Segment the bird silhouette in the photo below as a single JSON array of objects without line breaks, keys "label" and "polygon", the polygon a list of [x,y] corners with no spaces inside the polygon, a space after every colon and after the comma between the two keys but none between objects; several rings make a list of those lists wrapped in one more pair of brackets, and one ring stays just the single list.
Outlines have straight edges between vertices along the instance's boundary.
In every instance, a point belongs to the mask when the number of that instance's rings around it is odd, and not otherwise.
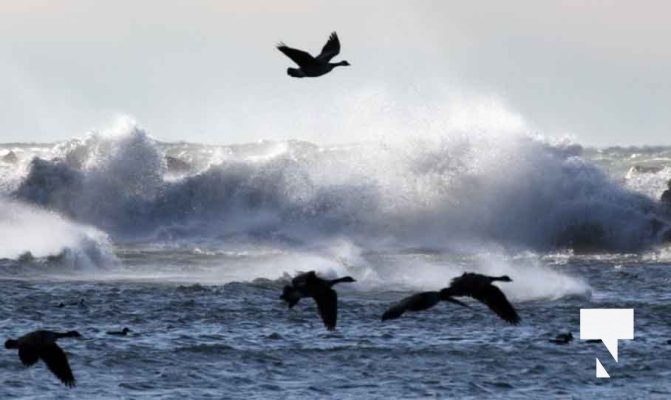
[{"label": "bird silhouette", "polygon": [[445,296],[454,296],[458,297],[465,296],[471,297],[479,301],[484,304],[501,318],[506,321],[512,324],[519,324],[520,318],[516,311],[499,288],[491,283],[498,281],[509,282],[513,280],[506,275],[498,277],[493,277],[475,273],[465,273],[453,279],[449,287],[441,290],[441,294]]},{"label": "bird silhouette", "polygon": [[71,369],[66,355],[63,351],[56,343],[57,339],[68,337],[82,337],[77,331],[71,331],[63,333],[46,330],[36,330],[20,337],[17,339],[8,339],[5,343],[5,348],[10,349],[18,349],[18,354],[21,361],[25,366],[32,366],[41,358],[48,368],[62,383],[71,388],[75,386],[76,382]]},{"label": "bird silhouette", "polygon": [[299,68],[287,68],[287,74],[295,78],[312,77],[317,77],[328,73],[337,66],[349,66],[350,64],[346,61],[342,61],[335,63],[329,62],[332,58],[339,54],[340,50],[340,43],[336,32],[333,32],[319,55],[315,57],[304,51],[289,47],[281,42],[277,45],[277,49],[287,56],[299,66]]},{"label": "bird silhouette", "polygon": [[[292,280],[291,285],[285,285],[282,293],[279,298],[285,301],[290,309],[294,307],[299,302],[301,298],[311,297],[308,293],[305,285],[307,281],[308,277],[312,277],[316,274],[315,271],[311,271],[297,275]],[[356,281],[355,279],[349,276],[330,280],[325,280],[330,287],[332,287],[336,284],[344,282],[350,283]]]},{"label": "bird silhouette", "polygon": [[314,271],[310,271],[299,275],[292,279],[292,285],[288,285],[284,287],[283,292],[280,298],[286,301],[291,309],[301,298],[310,297],[314,299],[318,307],[319,313],[325,326],[329,330],[334,330],[337,322],[337,293],[331,288],[336,284],[342,282],[355,282],[354,278],[348,276],[341,278],[329,280],[318,277]]},{"label": "bird silhouette", "polygon": [[508,276],[492,277],[474,273],[464,273],[463,275],[452,280],[450,286],[437,292],[424,292],[412,295],[403,299],[386,310],[382,316],[382,321],[398,318],[407,311],[420,311],[428,309],[443,301],[447,301],[467,307],[467,305],[454,298],[466,296],[471,297],[485,304],[500,317],[506,321],[513,324],[519,323],[520,319],[517,313],[500,289],[491,284],[496,281],[512,281]]},{"label": "bird silhouette", "polygon": [[120,331],[107,331],[106,333],[109,335],[123,336],[127,336],[128,333],[132,331],[129,328],[125,327]]}]

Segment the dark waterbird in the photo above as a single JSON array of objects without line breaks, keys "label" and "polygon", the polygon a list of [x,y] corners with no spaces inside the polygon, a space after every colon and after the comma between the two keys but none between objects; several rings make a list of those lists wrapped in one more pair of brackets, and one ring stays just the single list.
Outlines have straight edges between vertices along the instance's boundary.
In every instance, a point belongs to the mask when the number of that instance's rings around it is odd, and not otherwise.
[{"label": "dark waterbird", "polygon": [[132,331],[129,328],[125,327],[120,331],[107,331],[106,333],[109,335],[123,336],[127,336],[128,333]]},{"label": "dark waterbird", "polygon": [[573,340],[574,338],[571,332],[559,334],[553,339],[549,339],[549,342],[557,344],[567,344]]},{"label": "dark waterbird", "polygon": [[301,298],[308,297],[312,297],[317,304],[319,312],[324,324],[328,330],[335,330],[337,319],[337,293],[332,288],[335,284],[343,282],[355,282],[355,279],[349,276],[331,280],[324,279],[317,276],[314,270],[298,275],[292,279],[292,284],[284,287],[283,292],[280,298],[286,301],[291,309]]},{"label": "dark waterbird", "polygon": [[80,300],[76,301],[71,301],[67,303],[61,302],[57,305],[58,308],[62,308],[68,306],[76,306],[85,307],[86,305],[85,301],[82,297]]},{"label": "dark waterbird", "polygon": [[[285,285],[282,293],[279,298],[285,301],[290,309],[294,307],[302,298],[312,297],[307,293],[306,284],[308,278],[316,275],[315,271],[310,271],[298,275],[292,279],[291,285]],[[327,284],[331,287],[338,283],[347,282],[347,283],[356,282],[356,280],[349,276],[344,277],[331,280],[325,280]]]},{"label": "dark waterbird", "polygon": [[41,358],[52,373],[64,384],[69,387],[74,387],[76,382],[66,356],[62,349],[55,343],[59,338],[74,337],[82,337],[77,331],[70,331],[63,333],[45,330],[37,330],[22,336],[17,339],[8,339],[5,343],[5,348],[10,349],[18,349],[18,354],[21,361],[25,366],[32,366]]},{"label": "dark waterbird", "polygon": [[350,64],[346,61],[342,61],[335,63],[329,63],[332,58],[339,54],[340,50],[340,43],[336,32],[333,32],[319,55],[315,57],[304,51],[288,47],[282,42],[278,44],[277,49],[279,50],[297,64],[300,68],[287,68],[287,74],[293,77],[299,78],[308,77],[317,77],[327,73],[337,66],[349,66]]},{"label": "dark waterbird", "polygon": [[518,324],[520,319],[517,313],[500,289],[492,284],[495,280],[508,282],[512,281],[508,276],[492,277],[474,273],[465,273],[461,276],[453,279],[449,287],[443,289],[438,292],[424,292],[406,298],[389,308],[382,316],[382,320],[394,319],[400,317],[405,311],[418,311],[427,309],[432,307],[440,301],[447,301],[465,306],[465,304],[453,298],[465,296],[471,297],[485,304],[502,319],[512,324]]},{"label": "dark waterbird", "polygon": [[492,283],[497,281],[506,282],[512,282],[512,279],[506,275],[498,277],[493,277],[475,273],[465,273],[458,277],[453,279],[449,287],[440,291],[446,295],[459,297],[464,296],[472,297],[485,305],[502,319],[512,324],[517,324],[521,321],[516,311],[499,288]]}]

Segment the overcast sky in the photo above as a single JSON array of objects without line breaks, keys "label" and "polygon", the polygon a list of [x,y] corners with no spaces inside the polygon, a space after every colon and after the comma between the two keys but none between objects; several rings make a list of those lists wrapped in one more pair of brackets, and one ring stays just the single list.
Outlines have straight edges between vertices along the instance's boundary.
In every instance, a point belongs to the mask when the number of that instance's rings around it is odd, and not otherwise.
[{"label": "overcast sky", "polygon": [[[671,2],[665,1],[331,1],[288,0],[278,1],[132,0],[97,1],[81,0],[0,1],[0,142],[57,141],[109,125],[119,115],[131,115],[158,140],[227,143],[289,138],[335,142],[420,130],[421,126],[466,113],[472,119],[479,119],[488,129],[515,120],[533,132],[549,135],[572,135],[583,145],[671,144]],[[352,63],[320,78],[298,80],[285,75],[292,62],[273,47],[279,41],[317,54],[332,30],[338,31],[342,45],[341,58]]]}]

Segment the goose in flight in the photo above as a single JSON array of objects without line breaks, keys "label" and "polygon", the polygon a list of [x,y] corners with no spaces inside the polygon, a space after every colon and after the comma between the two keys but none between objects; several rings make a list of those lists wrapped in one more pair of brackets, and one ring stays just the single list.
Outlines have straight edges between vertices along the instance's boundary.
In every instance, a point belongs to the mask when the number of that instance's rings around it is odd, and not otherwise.
[{"label": "goose in flight", "polygon": [[49,369],[62,383],[71,388],[75,386],[76,381],[72,372],[65,353],[56,343],[57,339],[68,337],[82,337],[77,331],[71,331],[63,333],[45,330],[37,330],[22,336],[17,339],[8,339],[5,343],[5,348],[10,349],[18,349],[18,354],[21,361],[25,366],[32,366],[41,358]]},{"label": "goose in flight", "polygon": [[[315,271],[311,271],[297,275],[292,280],[291,285],[284,285],[283,292],[279,298],[285,301],[290,309],[298,303],[301,298],[311,297],[307,292],[305,284],[308,277],[315,275]],[[331,280],[325,280],[329,287],[333,287],[336,284],[343,282],[351,283],[356,281],[355,279],[349,276],[344,277]]]},{"label": "goose in flight", "polygon": [[287,68],[287,74],[293,77],[299,78],[308,77],[317,77],[327,73],[337,66],[349,66],[350,64],[346,61],[342,61],[335,63],[329,62],[332,58],[339,54],[340,50],[340,43],[336,32],[333,32],[319,55],[315,57],[304,51],[292,48],[287,46],[281,42],[277,45],[277,49],[279,50],[297,64],[300,68]]},{"label": "goose in flight", "polygon": [[433,307],[440,301],[448,301],[464,306],[468,306],[452,297],[471,297],[485,304],[502,319],[512,324],[518,324],[520,319],[517,313],[500,289],[491,284],[496,281],[512,281],[508,276],[492,277],[474,273],[465,273],[461,276],[453,279],[449,287],[443,289],[438,292],[424,292],[407,297],[391,307],[383,314],[382,320],[394,319],[399,318],[405,311],[420,311]]},{"label": "goose in flight", "polygon": [[493,285],[494,281],[511,282],[513,280],[506,275],[498,277],[493,277],[475,273],[465,273],[458,277],[453,279],[449,287],[441,290],[442,296],[466,296],[474,298],[484,304],[505,321],[515,325],[519,323],[520,319],[516,311],[499,288]]},{"label": "goose in flight", "polygon": [[286,285],[280,298],[286,301],[291,309],[301,298],[308,297],[312,297],[317,304],[318,310],[324,324],[328,330],[335,330],[337,319],[337,293],[332,288],[333,285],[342,282],[356,282],[351,276],[331,280],[323,279],[317,276],[314,270],[298,275],[292,281],[292,285]]}]

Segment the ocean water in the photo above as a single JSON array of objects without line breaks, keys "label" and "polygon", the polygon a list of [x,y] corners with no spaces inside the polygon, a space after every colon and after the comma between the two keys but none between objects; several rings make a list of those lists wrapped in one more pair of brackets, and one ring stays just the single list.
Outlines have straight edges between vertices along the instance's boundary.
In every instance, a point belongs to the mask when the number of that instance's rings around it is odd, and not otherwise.
[{"label": "ocean water", "polygon": [[[453,133],[438,137],[326,146],[302,141],[268,142],[218,146],[187,143],[160,143],[132,124],[107,132],[92,133],[54,144],[0,144],[0,164],[0,333],[8,339],[35,329],[78,330],[84,338],[61,340],[77,380],[76,389],[67,389],[40,364],[25,369],[12,351],[0,358],[0,398],[91,399],[266,398],[512,398],[585,399],[671,398],[671,292],[670,212],[657,201],[671,175],[671,148],[585,148],[568,140],[555,141],[522,134]],[[498,284],[523,318],[519,326],[508,325],[476,302],[467,310],[448,303],[383,324],[379,317],[390,304],[416,291],[440,289],[464,271],[510,276],[514,282]],[[278,299],[282,286],[295,273],[311,269],[326,277],[352,275],[358,282],[339,285],[338,330],[325,331],[312,301],[304,300],[291,311]],[[579,340],[579,308],[635,308],[635,340],[620,342],[618,363],[602,345]],[[547,342],[557,334],[571,331],[577,339],[563,347]],[[603,364],[612,379],[595,379],[595,358]],[[114,337],[105,332],[130,327],[129,337]]]}]

